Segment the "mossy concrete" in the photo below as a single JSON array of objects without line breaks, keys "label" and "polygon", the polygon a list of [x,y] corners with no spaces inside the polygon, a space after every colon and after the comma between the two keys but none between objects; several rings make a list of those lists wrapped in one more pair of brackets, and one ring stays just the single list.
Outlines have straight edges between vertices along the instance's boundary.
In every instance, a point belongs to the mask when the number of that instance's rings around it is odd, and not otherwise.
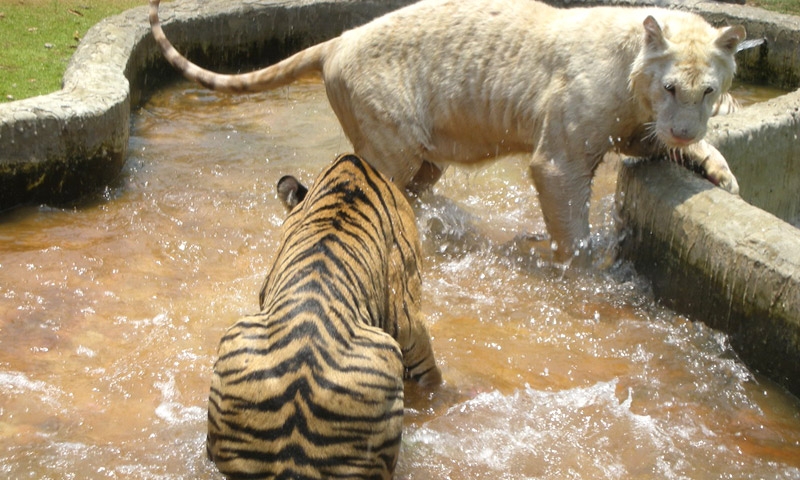
[{"label": "mossy concrete", "polygon": [[[745,361],[800,395],[800,231],[780,219],[800,219],[800,152],[797,141],[799,92],[711,121],[708,138],[724,153],[740,182],[742,198],[731,196],[688,171],[665,162],[626,163],[621,169],[617,197],[625,236],[619,249],[652,283],[657,297],[674,309],[729,333],[733,345]],[[88,31],[68,66],[61,92],[0,105],[0,210],[31,203],[59,204],[74,201],[108,184],[119,174],[126,157],[131,112],[158,86],[177,78],[151,39],[146,5],[105,20]],[[179,49],[205,67],[228,71],[262,66],[406,4],[413,0],[241,0],[186,0],[164,4],[160,10],[166,32]],[[766,37],[767,45],[738,54],[740,78],[796,90],[800,76],[800,19],[728,3],[693,0],[548,0],[558,6],[654,4],[696,11],[717,25],[744,23],[751,38]]]}]

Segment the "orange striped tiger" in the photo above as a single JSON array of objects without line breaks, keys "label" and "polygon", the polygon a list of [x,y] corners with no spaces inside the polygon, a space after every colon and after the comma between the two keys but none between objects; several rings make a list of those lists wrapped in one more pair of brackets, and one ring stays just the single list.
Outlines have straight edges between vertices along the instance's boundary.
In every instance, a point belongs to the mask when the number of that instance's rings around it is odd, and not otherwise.
[{"label": "orange striped tiger", "polygon": [[404,377],[429,387],[441,383],[441,373],[435,362],[428,331],[420,313],[421,278],[419,268],[420,245],[412,209],[399,189],[356,155],[342,155],[320,175],[303,199],[303,190],[287,189],[298,197],[281,199],[295,206],[283,224],[281,244],[260,294],[261,313],[240,319],[222,337],[210,389],[207,447],[209,456],[228,478],[391,478],[399,450],[403,417]]}]

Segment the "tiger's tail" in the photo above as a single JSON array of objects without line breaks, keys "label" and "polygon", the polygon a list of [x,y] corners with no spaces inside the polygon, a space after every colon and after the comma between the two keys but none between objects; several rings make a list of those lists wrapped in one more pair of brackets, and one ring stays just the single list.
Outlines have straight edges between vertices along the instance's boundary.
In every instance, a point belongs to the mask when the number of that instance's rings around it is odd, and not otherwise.
[{"label": "tiger's tail", "polygon": [[150,0],[149,19],[153,35],[168,62],[182,73],[184,77],[212,90],[230,93],[245,93],[269,90],[291,83],[305,75],[316,72],[321,72],[326,57],[338,40],[337,38],[316,45],[302,51],[274,65],[248,73],[238,74],[220,74],[205,69],[193,63],[176,50],[163,31],[158,14],[160,0]]}]

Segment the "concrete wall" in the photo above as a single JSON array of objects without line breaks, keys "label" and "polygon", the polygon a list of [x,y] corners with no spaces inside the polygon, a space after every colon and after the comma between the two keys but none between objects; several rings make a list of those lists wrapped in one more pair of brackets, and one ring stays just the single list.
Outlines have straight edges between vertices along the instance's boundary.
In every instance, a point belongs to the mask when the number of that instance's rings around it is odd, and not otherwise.
[{"label": "concrete wall", "polygon": [[620,256],[632,260],[637,270],[651,280],[655,295],[667,306],[729,334],[732,346],[747,364],[800,395],[800,230],[728,193],[680,167],[666,162],[640,162],[623,167],[618,180],[617,195],[624,238],[620,247]]},{"label": "concrete wall", "polygon": [[[709,132],[706,138],[717,147],[726,158],[740,185],[740,195],[749,203],[773,214],[783,220],[798,225],[800,220],[800,90],[772,100],[753,105],[733,115],[713,119],[709,125]],[[798,41],[797,54],[800,62],[800,41]]]}]

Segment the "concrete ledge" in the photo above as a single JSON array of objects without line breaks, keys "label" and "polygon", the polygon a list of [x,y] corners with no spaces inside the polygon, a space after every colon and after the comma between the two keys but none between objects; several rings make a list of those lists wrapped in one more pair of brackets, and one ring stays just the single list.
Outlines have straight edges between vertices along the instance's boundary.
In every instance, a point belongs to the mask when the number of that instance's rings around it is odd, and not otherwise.
[{"label": "concrete ledge", "polygon": [[733,347],[747,364],[782,384],[796,394],[800,393],[800,230],[728,193],[680,167],[666,162],[642,162],[635,164],[628,163],[622,168],[618,181],[617,199],[624,227],[624,237],[621,243],[621,256],[632,260],[637,270],[651,279],[655,295],[671,308],[728,333]]},{"label": "concrete ledge", "polygon": [[[0,105],[0,210],[22,203],[33,202],[60,202],[70,200],[107,183],[116,176],[124,163],[128,139],[130,104],[128,96],[128,83],[119,65],[126,63],[129,53],[125,43],[109,39],[111,33],[94,27],[85,38],[69,65],[63,81],[63,90],[52,94]],[[93,45],[91,54],[85,46],[89,42]]]}]

